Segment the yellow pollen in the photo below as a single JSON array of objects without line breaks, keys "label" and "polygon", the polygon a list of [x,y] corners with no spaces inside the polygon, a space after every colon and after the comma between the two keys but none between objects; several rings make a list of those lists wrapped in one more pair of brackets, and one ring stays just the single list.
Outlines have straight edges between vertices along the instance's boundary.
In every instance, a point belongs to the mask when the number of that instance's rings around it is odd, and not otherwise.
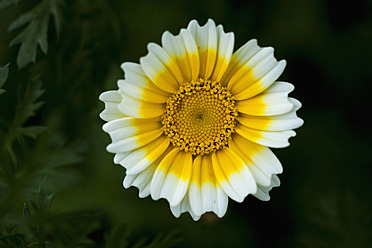
[{"label": "yellow pollen", "polygon": [[194,81],[183,84],[175,94],[173,94],[167,102],[166,111],[162,117],[162,121],[164,133],[169,137],[173,145],[193,155],[202,155],[210,153],[228,146],[228,143],[234,130],[238,114],[235,108],[235,102],[230,92],[218,82],[207,80],[199,79],[195,82]]}]

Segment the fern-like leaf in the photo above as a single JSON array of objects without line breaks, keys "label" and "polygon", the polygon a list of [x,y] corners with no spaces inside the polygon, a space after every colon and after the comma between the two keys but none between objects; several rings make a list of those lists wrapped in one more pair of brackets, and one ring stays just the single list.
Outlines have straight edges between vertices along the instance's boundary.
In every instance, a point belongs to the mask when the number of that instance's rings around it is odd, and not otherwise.
[{"label": "fern-like leaf", "polygon": [[178,230],[173,230],[169,232],[165,234],[166,233],[160,233],[155,236],[151,241],[149,241],[145,238],[141,239],[134,244],[132,248],[167,248],[174,247],[182,241],[182,239],[178,237]]},{"label": "fern-like leaf", "polygon": [[114,228],[109,237],[106,243],[106,244],[105,248],[124,248],[128,247],[128,240],[127,242],[128,234],[128,227],[126,223],[121,223]]},{"label": "fern-like leaf", "polygon": [[20,97],[18,105],[16,107],[15,116],[13,121],[8,131],[4,144],[11,157],[15,162],[15,156],[12,147],[13,142],[23,136],[28,136],[34,138],[41,133],[45,131],[46,127],[40,126],[31,126],[23,127],[24,123],[31,117],[35,115],[35,111],[39,109],[44,102],[37,101],[44,92],[40,78],[36,78],[27,85],[27,88],[23,96]]},{"label": "fern-like leaf", "polygon": [[1,88],[7,79],[9,70],[9,64],[6,65],[2,67],[0,67],[0,95],[6,91],[2,89]]},{"label": "fern-like leaf", "polygon": [[15,30],[28,23],[28,25],[11,41],[10,46],[21,44],[18,55],[17,59],[17,63],[20,68],[24,68],[31,62],[36,62],[37,49],[38,45],[39,45],[44,54],[47,54],[48,48],[48,44],[47,35],[49,20],[51,15],[53,16],[56,30],[58,35],[60,31],[61,21],[60,7],[62,4],[62,0],[43,0],[41,3],[25,14],[22,15],[12,23],[9,27],[9,31]]},{"label": "fern-like leaf", "polygon": [[16,107],[16,111],[14,120],[13,124],[19,129],[19,127],[23,125],[29,118],[35,115],[35,111],[39,109],[42,106],[43,102],[37,101],[44,92],[44,89],[42,89],[42,82],[40,78],[36,78],[28,84],[25,94],[23,96]]},{"label": "fern-like leaf", "polygon": [[22,0],[2,0],[0,3],[0,10],[5,8],[11,5],[17,4]]}]

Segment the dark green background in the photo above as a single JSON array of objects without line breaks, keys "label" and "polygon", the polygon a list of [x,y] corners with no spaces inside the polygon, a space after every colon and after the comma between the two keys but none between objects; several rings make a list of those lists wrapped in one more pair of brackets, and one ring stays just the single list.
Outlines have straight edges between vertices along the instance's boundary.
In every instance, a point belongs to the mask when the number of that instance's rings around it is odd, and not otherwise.
[{"label": "dark green background", "polygon": [[[39,100],[45,103],[22,126],[45,125],[48,130],[34,139],[27,137],[20,138],[12,144],[17,160],[13,169],[14,179],[11,186],[0,182],[0,226],[1,236],[21,231],[23,204],[35,201],[35,193],[44,177],[43,187],[55,194],[48,214],[57,215],[68,224],[77,226],[85,241],[78,240],[69,247],[110,247],[109,236],[116,225],[127,222],[127,242],[128,248],[143,238],[149,244],[168,232],[177,231],[173,238],[183,240],[174,247],[372,247],[372,164],[370,156],[372,132],[370,126],[372,87],[372,1],[364,0],[342,2],[334,0],[208,1],[144,1],[64,0],[60,8],[61,29],[59,34],[52,17],[48,23],[47,39],[49,47],[46,55],[38,48],[36,62],[20,68],[17,64],[19,45],[10,46],[11,40],[27,26],[8,32],[9,25],[21,15],[28,12],[41,1],[24,1],[0,10],[0,67],[10,62],[9,77],[2,88],[7,91],[0,96],[1,139],[5,140],[11,129],[17,104],[34,77],[39,75],[44,91]],[[104,122],[97,117],[104,105],[97,99],[101,92],[116,88],[116,81],[124,77],[119,65],[126,61],[138,62],[140,57],[146,55],[148,42],[160,43],[162,33],[167,29],[176,35],[193,18],[204,24],[209,18],[224,26],[225,31],[233,31],[235,35],[235,50],[252,38],[257,38],[260,46],[274,46],[276,59],[287,59],[287,66],[280,79],[295,84],[295,91],[290,95],[301,101],[303,106],[298,113],[306,122],[298,131],[289,148],[273,150],[284,166],[284,172],[280,177],[282,184],[271,191],[271,200],[265,203],[249,195],[242,204],[231,201],[226,215],[221,220],[209,213],[196,223],[185,213],[178,219],[173,217],[165,200],[139,199],[137,188],[123,190],[122,183],[125,169],[112,163],[113,156],[104,149],[110,142],[109,136],[100,129]],[[46,225],[46,240],[58,247],[68,247],[70,237],[61,235],[55,226],[61,226],[56,220]],[[0,166],[6,167],[13,163],[8,152],[1,150]],[[31,226],[43,223],[30,207],[31,216],[35,215]],[[69,222],[68,216],[77,211],[81,214]]]}]

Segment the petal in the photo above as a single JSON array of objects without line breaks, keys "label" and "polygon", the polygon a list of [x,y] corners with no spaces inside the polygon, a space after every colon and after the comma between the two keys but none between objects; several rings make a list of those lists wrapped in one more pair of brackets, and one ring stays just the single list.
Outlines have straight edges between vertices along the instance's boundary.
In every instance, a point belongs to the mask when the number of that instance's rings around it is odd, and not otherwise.
[{"label": "petal", "polygon": [[285,60],[279,61],[279,62],[273,57],[274,49],[271,47],[262,48],[257,45],[257,39],[252,39],[235,52],[232,57],[229,65],[224,76],[221,81],[223,85],[227,87],[237,100],[242,100],[247,99],[258,94],[267,88],[280,76],[284,69],[286,64]]},{"label": "petal", "polygon": [[[265,63],[260,62],[268,62],[272,64],[276,62],[275,58],[273,56],[274,49],[271,47],[264,48],[252,49],[256,52],[249,59],[249,60],[244,63],[241,61],[236,61],[235,63],[237,68],[231,68],[231,70],[237,70],[231,77],[227,84],[227,88],[234,94],[238,94],[248,87],[254,83],[258,79],[254,75],[255,69],[259,69],[259,65],[265,66]],[[246,57],[243,58],[246,59]]]},{"label": "petal", "polygon": [[[284,70],[286,65],[286,60],[282,60],[276,63],[265,63],[266,61],[264,61],[257,66],[256,70],[252,70],[253,76],[256,80],[254,83],[241,92],[235,95],[235,99],[242,100],[250,98],[262,92],[275,82],[277,80]],[[264,63],[266,64],[262,65]]]},{"label": "petal", "polygon": [[[136,63],[128,62],[124,62],[121,66],[124,72],[125,76],[125,81],[131,84],[141,88],[144,88],[152,91],[162,95],[169,96],[168,92],[164,91],[158,87],[148,78],[146,74],[143,70],[141,65]],[[119,80],[118,83],[119,89],[121,85],[121,81],[124,81],[124,80]]]},{"label": "petal", "polygon": [[287,113],[292,110],[294,105],[288,99],[288,95],[294,88],[292,84],[281,82],[275,82],[272,86],[265,91],[258,95],[249,99],[240,101],[236,101],[236,107],[239,112],[249,115],[262,116],[278,115],[282,114]]},{"label": "petal", "polygon": [[175,206],[170,206],[171,211],[173,215],[177,218],[183,213],[185,212],[189,212],[194,221],[196,221],[200,219],[201,215],[195,214],[191,208],[189,200],[188,195],[186,194],[182,201],[177,205]]},{"label": "petal", "polygon": [[138,149],[132,151],[123,158],[119,163],[128,170],[125,172],[129,175],[136,174],[147,168],[150,164],[154,163],[157,159],[161,157],[168,147],[169,145],[169,139],[164,136],[160,136],[159,138],[148,144]]},{"label": "petal", "polygon": [[[153,176],[151,184],[151,196],[154,200],[158,200],[161,196],[161,192],[165,178],[166,175],[175,158],[179,152],[179,150],[175,148],[166,155],[160,163],[158,167]],[[159,168],[160,166],[161,164],[161,168]]]},{"label": "petal", "polygon": [[152,118],[160,116],[165,112],[165,104],[150,103],[138,100],[127,95],[125,95],[122,101],[118,106],[118,109],[125,114],[132,117],[141,118]]},{"label": "petal", "polygon": [[247,158],[252,161],[252,163],[262,171],[268,174],[273,174],[282,173],[283,169],[280,162],[272,151],[268,148],[250,141],[236,133],[232,138],[237,147],[243,152],[244,152]]},{"label": "petal", "polygon": [[184,197],[187,191],[189,184],[192,172],[192,158],[191,154],[179,151],[179,149],[175,148],[165,156],[163,160],[160,163],[154,175],[151,186],[151,194],[153,199],[156,200],[160,198],[164,198],[168,200],[171,206],[175,206],[179,204]]},{"label": "petal", "polygon": [[216,189],[217,181],[214,173],[213,166],[211,158],[211,156],[203,156],[202,159],[201,174],[200,179],[201,181],[199,185],[201,192],[202,203],[203,209],[203,213],[209,211],[214,211],[216,208]]},{"label": "petal", "polygon": [[235,97],[238,101],[239,100],[247,99],[258,94],[263,91],[271,85],[281,74],[283,72],[286,65],[286,61],[282,60],[278,62],[273,55],[274,49],[270,47],[262,49],[258,52],[243,66],[234,74],[228,83],[227,87]]},{"label": "petal", "polygon": [[[184,197],[188,189],[192,173],[192,155],[184,152],[179,152],[168,171],[165,179],[163,185],[161,193],[161,197],[167,199],[169,202],[170,206],[175,206],[179,204]],[[159,165],[158,169],[161,168]]]},{"label": "petal", "polygon": [[121,112],[118,108],[118,104],[122,101],[122,97],[119,93],[118,91],[107,91],[102,93],[99,97],[99,99],[105,103],[105,108],[100,114],[100,118],[105,121],[110,121],[121,118],[124,118],[126,115]]},{"label": "petal", "polygon": [[201,184],[201,180],[202,156],[198,156],[194,159],[193,164],[192,175],[191,179],[188,193],[189,193],[190,206],[194,213],[200,215],[204,214],[203,213],[203,208],[201,194],[200,186]]},{"label": "petal", "polygon": [[153,83],[161,89],[167,92],[172,93],[176,92],[181,84],[185,81],[177,64],[169,55],[163,48],[156,44],[150,43],[148,46],[149,54],[139,60],[143,70],[150,79],[151,79]]},{"label": "petal", "polygon": [[228,202],[228,197],[219,184],[217,183],[214,175],[212,162],[210,156],[199,156],[194,159],[193,166],[193,172],[192,177],[190,183],[188,194],[191,208],[193,212],[197,215],[201,215],[205,213],[211,211],[217,214],[217,216],[222,217],[226,213]]},{"label": "petal", "polygon": [[107,151],[113,153],[117,153],[126,152],[132,150],[137,149],[153,141],[159,137],[163,132],[162,128],[155,130],[126,138],[117,141],[107,146]]},{"label": "petal", "polygon": [[258,184],[267,186],[270,185],[272,171],[270,170],[262,170],[257,166],[253,163],[251,158],[255,153],[254,154],[252,150],[249,150],[249,147],[244,147],[238,146],[234,140],[230,141],[229,147],[241,158],[248,167],[257,183]]},{"label": "petal", "polygon": [[123,185],[125,188],[129,188],[130,186],[134,186],[138,188],[139,190],[139,197],[142,198],[146,197],[150,195],[150,192],[151,180],[155,171],[156,167],[155,165],[151,165],[144,170],[137,174],[132,175],[128,175],[124,178]]},{"label": "petal", "polygon": [[226,194],[234,200],[240,202],[242,202],[246,196],[250,193],[255,193],[257,189],[255,181],[251,173],[248,168],[240,157],[230,149],[226,148],[218,151],[212,154],[213,169],[217,180]]},{"label": "petal", "polygon": [[103,127],[102,127],[105,132],[109,133],[115,131],[119,129],[130,127],[133,127],[137,125],[141,125],[149,123],[154,123],[152,124],[159,123],[160,125],[161,120],[159,117],[155,118],[142,118],[124,117],[126,118],[117,119],[104,124]]},{"label": "petal", "polygon": [[189,30],[182,29],[179,35],[174,36],[167,31],[163,34],[162,39],[162,43],[163,47],[166,51],[176,62],[181,71],[184,78],[187,82],[194,81],[198,78],[200,64],[199,63],[199,57],[197,47],[193,38]]},{"label": "petal", "polygon": [[289,102],[291,102],[294,106],[291,111],[285,114],[280,115],[268,116],[254,116],[243,114],[239,114],[238,120],[241,124],[245,126],[253,129],[269,131],[281,131],[293,129],[297,128],[303,125],[303,120],[297,117],[296,112],[301,106],[300,102],[292,98],[288,98]]},{"label": "petal", "polygon": [[130,117],[125,117],[127,118],[118,119],[107,123],[103,126],[103,130],[109,133],[111,138],[114,143],[127,138],[152,131],[162,128],[162,124],[157,119],[141,119]]},{"label": "petal", "polygon": [[253,195],[257,198],[263,201],[269,201],[270,199],[269,192],[273,187],[277,187],[280,185],[280,181],[277,175],[272,175],[271,182],[269,186],[267,186],[257,185],[257,192],[254,194]]},{"label": "petal", "polygon": [[224,216],[227,210],[228,202],[228,198],[227,194],[223,191],[222,187],[218,184],[216,187],[216,194],[217,192],[216,201],[216,206],[214,211],[217,215],[220,218]]},{"label": "petal", "polygon": [[232,32],[226,33],[223,30],[223,29],[222,25],[218,25],[220,26],[217,26],[218,47],[216,61],[213,72],[210,79],[219,82],[224,74],[230,61],[232,55],[234,44],[234,35]]},{"label": "petal", "polygon": [[232,77],[236,74],[237,71],[243,67],[245,63],[246,63],[258,52],[262,50],[262,48],[257,45],[257,41],[256,39],[252,39],[249,41],[237,50],[232,56],[230,62],[222,79],[221,78],[221,83],[223,86],[227,86]]},{"label": "petal", "polygon": [[119,80],[118,85],[119,83],[119,91],[121,94],[125,94],[142,101],[153,103],[166,103],[169,98],[169,96],[167,96],[163,95],[144,87],[139,87],[125,80]]},{"label": "petal", "polygon": [[201,194],[203,210],[203,213],[210,211],[214,212],[220,217],[224,216],[227,210],[228,198],[227,194],[223,191],[214,174],[212,161],[210,156],[203,156],[202,162],[201,173],[200,180],[201,178]]},{"label": "petal", "polygon": [[213,71],[216,62],[217,52],[217,31],[216,26],[213,20],[209,19],[207,23],[204,26],[200,27],[196,20],[192,20],[189,24],[187,28],[191,33],[196,43],[198,50],[200,62],[200,66],[199,77],[201,78],[208,79],[211,75]]},{"label": "petal", "polygon": [[236,132],[245,138],[256,143],[266,146],[276,148],[283,148],[289,146],[288,138],[293,137],[297,134],[292,130],[274,132],[276,131],[265,131],[253,129],[247,127],[240,124],[237,124],[235,127]]},{"label": "petal", "polygon": [[122,152],[120,153],[116,153],[114,157],[114,163],[116,164],[120,164],[120,162],[130,153],[128,152]]},{"label": "petal", "polygon": [[101,93],[101,95],[99,97],[100,100],[104,102],[120,103],[122,99],[122,96],[115,90],[111,90],[113,91],[108,91]]}]

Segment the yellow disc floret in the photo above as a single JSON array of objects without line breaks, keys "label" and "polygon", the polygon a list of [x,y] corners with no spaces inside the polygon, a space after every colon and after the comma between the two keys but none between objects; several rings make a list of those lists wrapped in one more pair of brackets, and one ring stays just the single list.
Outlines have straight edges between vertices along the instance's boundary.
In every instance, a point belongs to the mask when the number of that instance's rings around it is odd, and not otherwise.
[{"label": "yellow disc floret", "polygon": [[199,80],[186,83],[173,95],[170,98],[167,102],[166,111],[162,117],[162,121],[164,133],[168,136],[173,144],[181,149],[194,155],[201,155],[210,153],[227,146],[233,132],[236,122],[237,112],[234,105],[235,102],[230,92],[218,82],[214,81],[199,79]]}]

